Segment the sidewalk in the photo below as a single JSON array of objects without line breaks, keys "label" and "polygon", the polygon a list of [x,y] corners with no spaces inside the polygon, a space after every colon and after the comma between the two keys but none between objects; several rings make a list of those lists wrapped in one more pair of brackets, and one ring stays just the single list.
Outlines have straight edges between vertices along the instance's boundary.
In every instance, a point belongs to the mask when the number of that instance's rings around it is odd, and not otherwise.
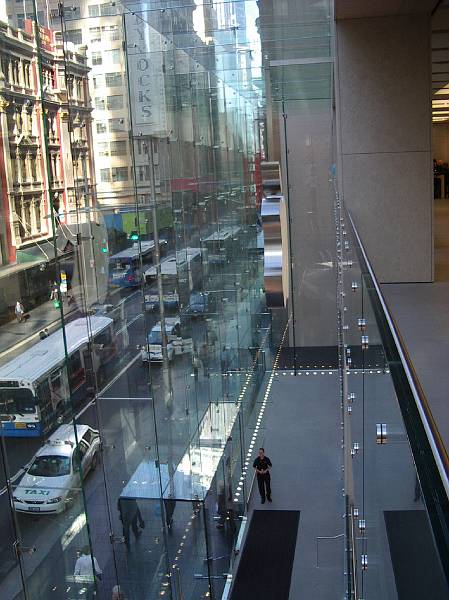
[{"label": "sidewalk", "polygon": [[[0,359],[6,357],[13,351],[35,338],[39,339],[39,332],[46,328],[48,329],[50,333],[59,327],[61,320],[60,309],[55,308],[53,302],[49,300],[43,304],[25,313],[28,317],[25,322],[19,323],[15,320],[0,326]],[[67,311],[67,304],[65,304],[64,312],[65,316],[70,315],[77,308],[76,301]]]},{"label": "sidewalk", "polygon": [[[40,332],[46,328],[50,334],[61,326],[61,314],[59,308],[55,308],[52,299],[37,307],[26,312],[27,317],[26,321],[19,323],[15,320],[0,326],[0,360],[10,356],[12,353],[31,341],[38,341]],[[66,300],[63,304],[64,314],[64,318],[67,319],[77,311],[82,304],[82,292],[77,287],[72,293],[74,300],[69,307]],[[109,291],[106,302],[110,301],[112,297],[123,292],[122,288],[118,288]],[[125,300],[131,297],[131,294],[125,298]]]}]

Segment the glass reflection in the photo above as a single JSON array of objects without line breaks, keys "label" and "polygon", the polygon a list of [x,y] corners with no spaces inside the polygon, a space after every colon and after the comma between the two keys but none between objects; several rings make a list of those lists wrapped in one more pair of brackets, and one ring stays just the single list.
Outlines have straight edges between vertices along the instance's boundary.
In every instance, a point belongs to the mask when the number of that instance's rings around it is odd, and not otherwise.
[{"label": "glass reflection", "polygon": [[[225,573],[238,526],[232,503],[233,484],[241,475],[241,431],[249,425],[255,381],[260,381],[260,365],[254,370],[253,357],[262,342],[257,328],[263,308],[261,261],[249,251],[255,244],[257,218],[254,173],[259,151],[253,120],[261,95],[255,1],[211,5],[162,2],[94,2],[83,0],[71,5],[28,0],[17,4],[7,0],[0,16],[0,116],[3,206],[0,212],[0,416],[2,529],[0,590],[3,598],[94,598],[199,597],[220,592],[213,579],[215,564]],[[178,553],[189,531],[193,552]],[[145,493],[131,490],[145,479]],[[123,506],[132,504],[131,518]]]}]

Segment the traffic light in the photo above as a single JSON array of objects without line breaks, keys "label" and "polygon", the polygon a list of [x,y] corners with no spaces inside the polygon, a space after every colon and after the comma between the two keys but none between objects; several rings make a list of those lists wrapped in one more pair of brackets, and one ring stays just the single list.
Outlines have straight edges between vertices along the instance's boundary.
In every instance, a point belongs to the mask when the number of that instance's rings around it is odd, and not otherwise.
[{"label": "traffic light", "polygon": [[108,252],[108,248],[107,241],[103,239],[102,242],[101,247],[101,251],[102,253],[106,253]]},{"label": "traffic light", "polygon": [[55,309],[59,309],[61,305],[59,299],[55,299],[53,302],[54,307]]},{"label": "traffic light", "polygon": [[129,236],[129,239],[133,241],[138,241],[139,239],[139,233],[136,231],[132,231]]}]

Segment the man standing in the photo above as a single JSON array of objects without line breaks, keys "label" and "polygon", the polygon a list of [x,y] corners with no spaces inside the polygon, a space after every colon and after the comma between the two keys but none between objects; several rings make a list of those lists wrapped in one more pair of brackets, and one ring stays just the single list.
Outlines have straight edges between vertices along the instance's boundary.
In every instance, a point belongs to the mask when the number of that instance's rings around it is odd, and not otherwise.
[{"label": "man standing", "polygon": [[20,300],[17,300],[15,307],[15,315],[18,323],[22,323],[24,320],[24,309],[23,305]]},{"label": "man standing", "polygon": [[123,535],[126,547],[129,549],[130,539],[130,528],[131,528],[136,539],[138,539],[142,532],[139,530],[138,523],[141,529],[144,529],[145,525],[144,521],[140,512],[140,510],[136,500],[132,498],[119,498],[118,503],[118,509],[121,522],[122,520],[123,530]]},{"label": "man standing", "polygon": [[258,486],[261,498],[262,505],[265,503],[265,499],[266,497],[270,503],[272,500],[271,496],[270,475],[269,470],[272,466],[270,459],[265,455],[264,448],[260,448],[258,457],[255,460],[253,464],[257,477]]}]

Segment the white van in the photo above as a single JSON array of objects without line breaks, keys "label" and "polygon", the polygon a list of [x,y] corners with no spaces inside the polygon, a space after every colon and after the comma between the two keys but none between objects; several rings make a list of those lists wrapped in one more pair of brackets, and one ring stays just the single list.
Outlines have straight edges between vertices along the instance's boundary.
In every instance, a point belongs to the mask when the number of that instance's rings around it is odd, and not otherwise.
[{"label": "white van", "polygon": [[[160,362],[163,360],[162,349],[162,339],[161,322],[158,322],[151,330],[148,336],[148,343],[140,348],[142,363],[146,363],[149,361]],[[174,342],[181,340],[180,321],[179,317],[173,318],[165,318],[165,329],[167,337],[167,350],[168,360],[171,361],[175,353]]]}]

